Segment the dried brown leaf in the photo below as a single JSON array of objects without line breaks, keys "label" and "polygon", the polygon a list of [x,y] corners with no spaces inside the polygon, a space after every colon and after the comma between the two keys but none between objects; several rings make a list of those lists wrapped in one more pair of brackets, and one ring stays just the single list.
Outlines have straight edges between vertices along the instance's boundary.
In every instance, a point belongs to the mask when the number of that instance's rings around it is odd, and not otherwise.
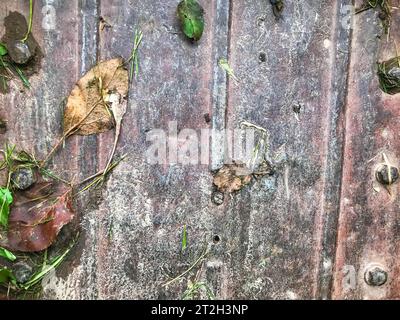
[{"label": "dried brown leaf", "polygon": [[230,193],[241,190],[244,186],[250,183],[252,179],[251,171],[244,165],[238,164],[233,164],[231,165],[226,165],[221,168],[216,174],[213,182],[217,189],[222,192],[226,192]]},{"label": "dried brown leaf", "polygon": [[68,135],[73,133],[83,135],[89,135],[104,132],[113,128],[115,124],[113,117],[109,109],[115,102],[114,98],[118,95],[120,103],[127,96],[128,90],[128,72],[123,66],[122,59],[118,58],[102,62],[95,66],[77,82],[68,99],[64,115],[64,134]]},{"label": "dried brown leaf", "polygon": [[54,200],[47,200],[37,203],[21,202],[19,206],[17,205],[12,209],[9,221],[8,240],[7,247],[14,251],[33,252],[44,250],[50,246],[55,240],[62,227],[67,224],[73,219],[75,214],[72,205],[71,196],[71,192],[69,191]]}]

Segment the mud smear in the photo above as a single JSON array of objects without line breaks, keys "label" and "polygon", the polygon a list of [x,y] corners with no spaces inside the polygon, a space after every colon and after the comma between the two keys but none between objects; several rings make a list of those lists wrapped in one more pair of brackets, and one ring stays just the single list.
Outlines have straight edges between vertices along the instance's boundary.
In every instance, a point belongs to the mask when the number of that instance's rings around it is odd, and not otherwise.
[{"label": "mud smear", "polygon": [[[6,45],[9,52],[10,53],[2,58],[6,63],[13,62],[20,68],[24,75],[24,76],[28,78],[39,71],[41,67],[41,63],[43,56],[42,52],[37,42],[31,32],[25,43],[20,42],[25,36],[28,30],[28,24],[25,16],[17,12],[11,12],[4,20],[5,33],[0,42]],[[9,70],[5,70],[4,68],[0,68],[0,75],[4,76],[8,80],[17,78],[17,75],[10,74]],[[4,81],[1,81],[0,86],[0,93],[9,93],[9,86],[6,85]]]}]

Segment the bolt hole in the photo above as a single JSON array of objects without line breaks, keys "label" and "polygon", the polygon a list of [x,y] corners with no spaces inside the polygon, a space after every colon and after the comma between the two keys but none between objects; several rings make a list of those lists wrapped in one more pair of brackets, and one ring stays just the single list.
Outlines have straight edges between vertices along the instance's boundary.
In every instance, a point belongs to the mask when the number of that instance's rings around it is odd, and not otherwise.
[{"label": "bolt hole", "polygon": [[266,54],[264,52],[260,52],[262,53],[259,53],[259,62],[263,63],[266,62]]},{"label": "bolt hole", "polygon": [[213,239],[213,242],[216,244],[220,242],[220,237],[217,235],[215,235]]},{"label": "bolt hole", "polygon": [[293,112],[297,113],[295,114],[300,114],[302,107],[303,106],[299,103],[298,103],[294,105],[293,106]]}]

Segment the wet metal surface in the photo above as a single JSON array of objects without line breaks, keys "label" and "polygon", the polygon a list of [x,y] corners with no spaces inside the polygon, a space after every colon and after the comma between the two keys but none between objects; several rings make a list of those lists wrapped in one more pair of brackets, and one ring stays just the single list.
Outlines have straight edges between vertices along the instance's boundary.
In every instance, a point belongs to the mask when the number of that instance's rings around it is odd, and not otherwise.
[{"label": "wet metal surface", "polygon": [[[0,96],[0,116],[7,121],[7,133],[0,135],[1,145],[8,139],[22,148],[34,151],[39,157],[46,154],[62,132],[62,102],[78,79],[98,61],[118,56],[129,58],[136,27],[140,27],[144,35],[140,51],[140,71],[130,90],[129,105],[117,153],[130,155],[114,171],[100,194],[89,194],[79,199],[79,224],[82,232],[77,245],[63,265],[43,283],[45,297],[65,299],[127,298],[134,299],[180,299],[187,288],[187,280],[183,279],[165,287],[164,283],[187,269],[201,254],[207,244],[211,251],[198,269],[198,276],[221,299],[400,298],[400,242],[399,195],[397,182],[390,186],[390,192],[376,180],[376,167],[383,162],[383,152],[396,168],[399,164],[399,97],[385,95],[379,90],[375,62],[391,58],[395,53],[392,41],[399,39],[399,13],[394,11],[391,43],[376,36],[382,33],[376,12],[371,11],[355,16],[353,30],[346,24],[352,0],[287,1],[281,19],[276,19],[268,0],[199,0],[205,10],[206,27],[202,39],[193,45],[180,34],[175,12],[177,0],[112,0],[35,1],[33,33],[44,55],[40,72],[30,78],[33,88],[20,94],[17,82],[13,82],[10,94]],[[156,128],[168,129],[171,121],[177,121],[177,129],[236,128],[243,119],[268,129],[270,136],[270,157],[276,160],[276,174],[263,177],[234,195],[213,201],[212,172],[223,163],[223,147],[215,142],[210,165],[185,166],[180,164],[152,166],[145,162],[146,132]],[[106,165],[113,139],[113,131],[96,136],[71,138],[53,161],[56,172],[70,179],[89,176]],[[28,2],[7,0],[0,3],[0,38],[4,32],[2,21],[12,10],[28,15]],[[387,274],[387,282],[378,286],[370,286],[364,278],[372,264],[380,266]],[[227,58],[240,82],[233,82],[218,65],[219,58]],[[182,229],[187,225],[188,245],[186,252],[181,252]],[[110,28],[99,28],[100,19],[110,24]]]}]

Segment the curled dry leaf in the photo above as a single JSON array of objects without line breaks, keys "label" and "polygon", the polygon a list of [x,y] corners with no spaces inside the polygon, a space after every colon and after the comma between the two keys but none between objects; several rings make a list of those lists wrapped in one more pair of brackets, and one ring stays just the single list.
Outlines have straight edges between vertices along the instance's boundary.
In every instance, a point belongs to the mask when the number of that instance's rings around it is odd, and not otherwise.
[{"label": "curled dry leaf", "polygon": [[95,66],[78,81],[72,91],[67,101],[64,116],[64,135],[68,136],[73,133],[83,135],[89,135],[104,132],[113,128],[115,124],[113,117],[109,109],[114,102],[117,96],[120,103],[127,96],[128,88],[128,72],[123,66],[122,59],[117,58],[102,62]]},{"label": "curled dry leaf", "polygon": [[250,170],[243,164],[233,164],[231,165],[226,165],[221,168],[216,174],[213,182],[217,189],[222,192],[226,192],[230,193],[241,190],[243,187],[251,182],[252,176]]},{"label": "curled dry leaf", "polygon": [[26,191],[18,191],[15,195],[15,203],[10,213],[7,237],[3,236],[0,240],[1,245],[13,251],[33,252],[43,250],[49,247],[55,240],[62,227],[67,224],[73,219],[75,214],[72,205],[71,196],[71,192],[63,190],[62,194],[58,196],[53,195],[54,190],[59,189],[54,183],[42,181],[37,183],[30,189]]}]

